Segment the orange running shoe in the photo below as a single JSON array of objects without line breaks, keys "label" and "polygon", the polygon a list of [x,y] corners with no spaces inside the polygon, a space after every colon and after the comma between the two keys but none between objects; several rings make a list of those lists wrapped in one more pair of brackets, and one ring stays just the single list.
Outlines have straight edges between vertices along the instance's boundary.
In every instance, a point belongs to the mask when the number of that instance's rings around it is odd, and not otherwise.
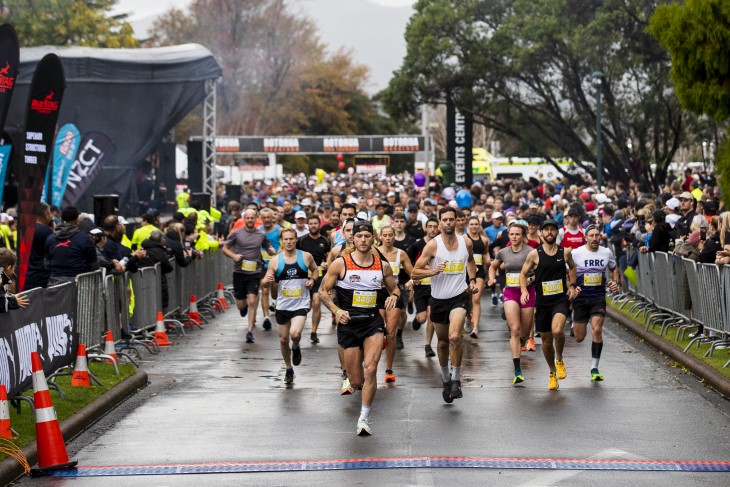
[{"label": "orange running shoe", "polygon": [[392,383],[396,381],[395,375],[394,374],[392,370],[388,369],[385,374],[385,382],[388,383]]},{"label": "orange running shoe", "polygon": [[526,346],[526,350],[529,351],[535,351],[536,349],[533,337],[530,337],[527,342]]}]

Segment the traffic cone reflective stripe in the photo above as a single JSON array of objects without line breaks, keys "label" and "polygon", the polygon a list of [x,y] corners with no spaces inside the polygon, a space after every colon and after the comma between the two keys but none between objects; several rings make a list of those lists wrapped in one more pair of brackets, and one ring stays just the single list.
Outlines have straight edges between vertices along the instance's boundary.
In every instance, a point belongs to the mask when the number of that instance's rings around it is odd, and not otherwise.
[{"label": "traffic cone reflective stripe", "polygon": [[196,324],[201,325],[202,321],[200,315],[198,311],[195,295],[190,295],[190,303],[188,315],[192,321]]},{"label": "traffic cone reflective stripe", "polygon": [[111,356],[114,361],[118,363],[118,358],[116,354],[115,343],[113,337],[112,331],[107,331],[105,341],[105,345],[104,354]]},{"label": "traffic cone reflective stripe", "polygon": [[226,301],[223,288],[222,282],[219,281],[217,291],[217,298],[221,305],[223,309],[229,309],[229,306]]},{"label": "traffic cone reflective stripe", "polygon": [[8,401],[7,396],[6,386],[0,383],[0,437],[5,438],[14,438],[11,428],[9,409]]},{"label": "traffic cone reflective stripe", "polygon": [[159,346],[169,346],[173,343],[169,341],[166,333],[166,329],[164,323],[164,318],[162,312],[158,312],[157,315],[156,327],[155,329],[154,336]]},{"label": "traffic cone reflective stripe", "polygon": [[42,367],[39,354],[34,351],[31,355],[32,369],[32,377],[34,393],[36,435],[38,462],[38,468],[32,470],[32,474],[38,474],[48,470],[55,470],[74,467],[77,462],[69,460],[60,428],[48,388],[45,376]]},{"label": "traffic cone reflective stripe", "polygon": [[77,354],[76,362],[72,376],[71,385],[73,387],[91,387],[86,352],[85,344],[79,344]]}]

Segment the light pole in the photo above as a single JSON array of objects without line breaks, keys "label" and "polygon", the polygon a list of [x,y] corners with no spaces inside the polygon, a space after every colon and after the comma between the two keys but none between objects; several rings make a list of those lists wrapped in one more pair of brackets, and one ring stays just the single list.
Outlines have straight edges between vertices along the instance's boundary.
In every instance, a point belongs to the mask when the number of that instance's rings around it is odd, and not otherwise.
[{"label": "light pole", "polygon": [[598,191],[602,191],[602,160],[601,137],[601,89],[602,79],[605,75],[600,71],[596,71],[591,74],[592,79],[592,83],[595,89],[596,105],[596,155],[597,177],[597,181]]}]

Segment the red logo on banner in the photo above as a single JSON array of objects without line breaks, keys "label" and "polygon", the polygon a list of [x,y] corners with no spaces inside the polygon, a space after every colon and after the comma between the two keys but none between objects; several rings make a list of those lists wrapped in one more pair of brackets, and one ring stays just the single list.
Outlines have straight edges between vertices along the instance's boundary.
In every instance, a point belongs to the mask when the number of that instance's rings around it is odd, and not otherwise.
[{"label": "red logo on banner", "polygon": [[8,61],[6,59],[6,64],[4,68],[0,69],[0,92],[4,92],[9,89],[13,89],[15,78],[7,76],[11,67]]},{"label": "red logo on banner", "polygon": [[31,103],[31,110],[35,111],[42,114],[49,114],[58,110],[59,106],[59,101],[53,101],[54,92],[51,90],[46,96],[43,100],[39,100],[33,99]]}]

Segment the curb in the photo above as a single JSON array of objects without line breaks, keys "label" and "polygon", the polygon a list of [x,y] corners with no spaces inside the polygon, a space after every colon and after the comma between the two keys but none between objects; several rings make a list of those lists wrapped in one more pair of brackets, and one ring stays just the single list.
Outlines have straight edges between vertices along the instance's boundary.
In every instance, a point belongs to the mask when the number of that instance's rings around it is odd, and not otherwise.
[{"label": "curb", "polygon": [[653,347],[672,359],[680,363],[684,366],[695,376],[709,385],[724,396],[730,398],[730,382],[722,375],[714,369],[698,359],[686,353],[680,348],[675,345],[664,340],[660,337],[652,332],[646,331],[643,326],[639,325],[637,322],[611,307],[606,307],[607,314],[612,320],[628,329],[651,345]]},{"label": "curb", "polygon": [[[63,437],[66,442],[78,435],[104,415],[113,409],[125,399],[133,394],[147,383],[148,377],[145,371],[138,369],[136,373],[115,386],[98,398],[61,423],[60,426]],[[0,462],[0,485],[7,485],[15,480],[25,472],[22,467],[14,458],[7,458]],[[37,443],[33,441],[22,448],[22,452],[26,457],[31,466],[37,462]]]}]

